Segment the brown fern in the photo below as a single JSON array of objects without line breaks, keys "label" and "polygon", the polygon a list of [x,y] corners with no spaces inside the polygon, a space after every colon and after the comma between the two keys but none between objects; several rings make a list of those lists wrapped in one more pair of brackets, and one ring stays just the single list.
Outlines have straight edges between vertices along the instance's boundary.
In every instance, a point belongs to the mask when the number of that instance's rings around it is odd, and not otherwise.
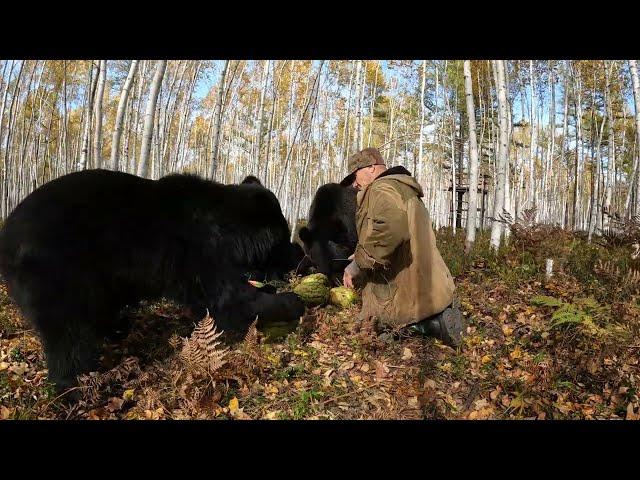
[{"label": "brown fern", "polygon": [[594,266],[594,272],[600,276],[611,282],[613,282],[622,287],[632,287],[636,289],[640,288],[640,270],[631,267],[623,270],[613,262],[609,261],[603,262],[602,260],[598,260]]},{"label": "brown fern", "polygon": [[178,348],[181,344],[181,338],[174,332],[169,339],[168,343],[169,343],[171,347],[175,350],[179,349]]},{"label": "brown fern", "polygon": [[193,371],[206,372],[210,374],[219,369],[226,363],[226,356],[228,352],[228,348],[220,349],[218,348],[221,343],[217,340],[223,332],[217,332],[214,320],[208,312],[204,319],[200,321],[190,338],[183,338],[183,347],[180,353],[180,357],[187,367]]},{"label": "brown fern", "polygon": [[618,278],[620,274],[620,269],[617,265],[610,261],[603,262],[600,258],[594,266],[594,273],[611,280]]},{"label": "brown fern", "polygon": [[244,364],[251,369],[257,368],[261,369],[263,365],[264,361],[260,347],[260,343],[259,334],[257,328],[257,324],[258,318],[256,318],[249,328],[243,342],[242,350],[244,354]]},{"label": "brown fern", "polygon": [[257,326],[258,317],[256,317],[250,326],[244,339],[244,347],[250,350],[255,350],[259,345],[259,336]]},{"label": "brown fern", "polygon": [[139,359],[136,357],[128,357],[117,366],[102,374],[94,372],[94,374],[82,375],[78,377],[79,383],[83,390],[83,398],[89,402],[96,402],[100,397],[100,391],[107,386],[116,383],[122,384],[130,377],[132,373],[140,373]]}]

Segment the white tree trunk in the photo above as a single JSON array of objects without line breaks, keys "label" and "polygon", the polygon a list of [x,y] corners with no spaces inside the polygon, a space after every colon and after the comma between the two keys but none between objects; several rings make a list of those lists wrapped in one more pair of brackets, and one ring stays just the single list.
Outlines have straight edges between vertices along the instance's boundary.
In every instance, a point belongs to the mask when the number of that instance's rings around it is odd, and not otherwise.
[{"label": "white tree trunk", "polygon": [[497,166],[497,178],[493,212],[494,219],[492,224],[491,235],[491,248],[495,251],[499,249],[502,231],[502,223],[498,220],[504,209],[506,174],[506,170],[508,155],[508,137],[506,84],[504,66],[504,60],[493,60],[496,77],[498,95],[499,115],[499,148]]},{"label": "white tree trunk", "polygon": [[147,102],[144,120],[143,137],[139,163],[138,168],[138,175],[145,178],[149,177],[149,161],[153,131],[154,119],[157,101],[167,64],[167,60],[159,60],[156,66],[156,71],[151,86],[149,96]]},{"label": "white tree trunk", "polygon": [[[638,75],[637,63],[636,60],[629,60],[629,66],[632,79],[634,103],[635,107],[636,138],[636,146],[640,146],[640,81]],[[640,148],[636,148],[636,155],[634,158],[634,169],[633,178],[638,178],[638,167],[637,152],[640,151]],[[638,200],[640,196],[636,190],[636,207],[633,212],[637,211]]]},{"label": "white tree trunk", "polygon": [[[418,165],[418,169],[421,170],[421,166],[423,161],[423,136],[425,113],[425,95],[426,73],[426,60],[422,60],[422,71],[421,94],[421,116],[420,121],[419,142]],[[414,175],[416,175],[419,182],[421,177],[420,172],[413,171]]]},{"label": "white tree trunk", "polygon": [[362,136],[362,101],[364,78],[366,69],[363,66],[363,61],[358,59],[356,70],[356,109],[355,113],[356,119],[356,136],[353,149],[358,151],[362,149],[362,145],[363,141]]},{"label": "white tree trunk", "polygon": [[343,171],[346,171],[347,165],[347,159],[349,151],[350,145],[349,147],[350,125],[351,102],[352,96],[354,79],[356,75],[355,70],[353,70],[350,76],[350,81],[349,85],[345,121],[343,128],[341,155],[343,164]]},{"label": "white tree trunk", "polygon": [[528,187],[529,193],[529,197],[528,201],[530,208],[536,206],[535,171],[535,158],[537,154],[537,100],[535,78],[532,59],[530,62],[529,66],[530,74],[530,97],[531,101],[530,118],[530,145],[529,168],[529,183]]},{"label": "white tree trunk", "polygon": [[476,225],[478,188],[478,151],[476,135],[476,130],[475,113],[470,61],[465,59],[463,65],[467,114],[469,131],[469,156],[470,160],[469,173],[469,193],[467,219],[467,223],[466,227],[467,231],[465,248],[468,253],[471,249],[475,241],[476,229]]},{"label": "white tree trunk", "polygon": [[78,168],[80,170],[86,169],[89,150],[90,129],[92,121],[93,104],[95,89],[97,85],[98,75],[93,73],[94,64],[92,60],[89,73],[89,83],[88,81],[89,90],[87,93],[87,101],[84,112],[85,116],[85,121],[82,142],[82,148]]},{"label": "white tree trunk", "polygon": [[[11,78],[16,62],[17,61],[11,60],[11,66],[7,80],[4,86],[4,89],[2,97],[2,103],[0,107],[0,145],[3,138],[3,129],[4,123],[3,123],[7,97],[8,95],[9,86],[11,82]],[[6,170],[3,165],[2,173],[4,177],[6,174]],[[5,73],[3,69],[3,79]],[[5,68],[6,70],[7,63],[5,63]]]},{"label": "white tree trunk", "polygon": [[115,171],[119,170],[120,144],[123,128],[123,124],[129,92],[137,69],[139,61],[134,59],[131,63],[129,71],[120,95],[115,122],[112,142],[111,155],[111,165],[113,170]]},{"label": "white tree trunk", "polygon": [[610,215],[612,214],[611,209],[613,192],[615,183],[616,157],[615,148],[615,118],[613,114],[612,103],[611,77],[615,66],[615,61],[611,61],[610,66],[607,70],[607,115],[609,119],[608,126],[608,148],[607,171],[607,182],[604,208],[606,213],[603,227],[608,229]]},{"label": "white tree trunk", "polygon": [[374,81],[374,85],[373,90],[371,96],[369,118],[369,128],[367,144],[367,148],[371,146],[371,142],[373,129],[373,123],[375,103],[377,91],[377,85],[378,75],[380,64],[380,62],[376,62],[376,67]]},{"label": "white tree trunk", "polygon": [[[260,171],[259,170],[262,143],[263,131],[262,125],[264,121],[264,104],[269,74],[270,60],[266,60],[263,67],[263,74],[262,72],[263,79],[260,97],[260,101],[258,111],[256,118],[256,160],[256,172]],[[267,181],[264,177],[261,181]]]},{"label": "white tree trunk", "polygon": [[97,98],[95,105],[94,119],[95,123],[95,129],[93,161],[95,168],[102,168],[102,118],[103,116],[102,111],[104,90],[106,79],[106,60],[101,60],[100,63],[100,73],[99,71]]},{"label": "white tree trunk", "polygon": [[211,179],[215,179],[218,161],[220,134],[223,112],[223,98],[225,94],[225,84],[229,66],[229,60],[225,60],[223,71],[221,77],[220,84],[218,88],[218,93],[216,101],[215,114],[215,124],[213,144],[211,156]]}]

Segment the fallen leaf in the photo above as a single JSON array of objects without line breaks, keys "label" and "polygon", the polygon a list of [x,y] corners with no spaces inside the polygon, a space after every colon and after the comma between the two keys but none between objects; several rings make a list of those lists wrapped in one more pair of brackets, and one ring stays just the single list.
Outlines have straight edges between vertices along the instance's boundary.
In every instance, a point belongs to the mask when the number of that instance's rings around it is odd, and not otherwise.
[{"label": "fallen leaf", "polygon": [[626,415],[625,419],[628,420],[638,420],[640,416],[640,415],[634,413],[633,403],[629,403],[626,410]]},{"label": "fallen leaf", "polygon": [[344,371],[352,369],[355,365],[356,364],[352,361],[350,361],[343,363],[339,368],[339,370]]},{"label": "fallen leaf", "polygon": [[293,382],[295,388],[299,390],[303,390],[307,385],[307,380],[297,380]]},{"label": "fallen leaf", "polygon": [[489,394],[492,401],[495,401],[501,391],[501,387],[499,386]]},{"label": "fallen leaf", "polygon": [[402,360],[407,360],[413,357],[412,351],[407,347],[405,347],[403,351]]},{"label": "fallen leaf", "polygon": [[371,369],[370,368],[368,363],[364,363],[360,368],[361,371],[363,372],[367,372]]},{"label": "fallen leaf", "polygon": [[511,401],[509,406],[513,408],[520,408],[524,406],[524,405],[522,397],[518,396],[515,396]]},{"label": "fallen leaf", "polygon": [[0,362],[0,371],[2,371],[8,369],[10,364],[6,362]]},{"label": "fallen leaf", "polygon": [[515,348],[509,355],[512,360],[515,360],[522,357],[522,351],[519,346],[516,346]]},{"label": "fallen leaf", "polygon": [[17,375],[23,375],[28,369],[28,364],[24,363],[21,363],[17,365],[13,365],[9,367],[9,371],[16,374]]},{"label": "fallen leaf", "polygon": [[277,420],[278,418],[279,410],[275,410],[277,411],[273,411],[266,413],[263,417],[263,419],[272,420]]},{"label": "fallen leaf", "polygon": [[14,410],[7,407],[3,406],[1,407],[0,408],[0,419],[4,420],[9,418],[13,411]]},{"label": "fallen leaf", "polygon": [[238,411],[239,407],[239,402],[237,398],[235,397],[233,397],[230,401],[228,406],[230,414],[233,415]]},{"label": "fallen leaf", "polygon": [[275,395],[279,393],[279,390],[275,385],[271,384],[266,384],[264,388],[264,393],[267,395]]},{"label": "fallen leaf", "polygon": [[106,407],[107,411],[114,412],[120,410],[125,401],[124,399],[116,397],[111,397]]},{"label": "fallen leaf", "polygon": [[383,362],[376,360],[376,379],[380,380],[381,379],[386,377],[389,372],[389,369],[387,365]]},{"label": "fallen leaf", "polygon": [[129,389],[124,391],[123,398],[125,400],[133,400],[134,396],[135,389]]},{"label": "fallen leaf", "polygon": [[414,408],[418,408],[418,400],[417,396],[412,396],[414,397],[409,397],[407,403],[409,407]]},{"label": "fallen leaf", "polygon": [[513,329],[507,325],[503,325],[502,328],[503,333],[505,336],[509,336],[513,333]]},{"label": "fallen leaf", "polygon": [[[104,408],[100,407],[100,408],[93,409],[89,411],[87,419],[91,420],[101,420],[107,416]],[[145,413],[150,411],[146,410]]]},{"label": "fallen leaf", "polygon": [[486,354],[488,355],[484,355],[481,360],[482,364],[486,364],[490,362],[492,358],[491,355]]}]

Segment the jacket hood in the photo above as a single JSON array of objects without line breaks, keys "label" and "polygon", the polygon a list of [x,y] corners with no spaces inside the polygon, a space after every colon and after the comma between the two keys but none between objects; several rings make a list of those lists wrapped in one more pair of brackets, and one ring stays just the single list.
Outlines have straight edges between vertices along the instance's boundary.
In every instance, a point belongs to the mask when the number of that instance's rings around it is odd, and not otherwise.
[{"label": "jacket hood", "polygon": [[388,177],[405,184],[412,188],[420,198],[424,196],[422,188],[420,185],[406,168],[402,166],[396,166],[388,169],[380,175],[373,181],[376,181],[382,178]]}]

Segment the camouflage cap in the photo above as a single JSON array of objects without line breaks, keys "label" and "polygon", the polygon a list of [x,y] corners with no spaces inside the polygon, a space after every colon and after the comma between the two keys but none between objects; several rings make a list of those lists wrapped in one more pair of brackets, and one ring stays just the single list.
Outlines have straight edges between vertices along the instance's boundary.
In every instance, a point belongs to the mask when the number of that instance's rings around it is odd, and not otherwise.
[{"label": "camouflage cap", "polygon": [[362,168],[378,164],[384,165],[385,162],[379,150],[376,148],[371,147],[358,152],[351,156],[348,160],[347,168],[349,173],[340,183],[341,185],[346,186],[351,185],[355,179],[355,175],[356,171]]}]

